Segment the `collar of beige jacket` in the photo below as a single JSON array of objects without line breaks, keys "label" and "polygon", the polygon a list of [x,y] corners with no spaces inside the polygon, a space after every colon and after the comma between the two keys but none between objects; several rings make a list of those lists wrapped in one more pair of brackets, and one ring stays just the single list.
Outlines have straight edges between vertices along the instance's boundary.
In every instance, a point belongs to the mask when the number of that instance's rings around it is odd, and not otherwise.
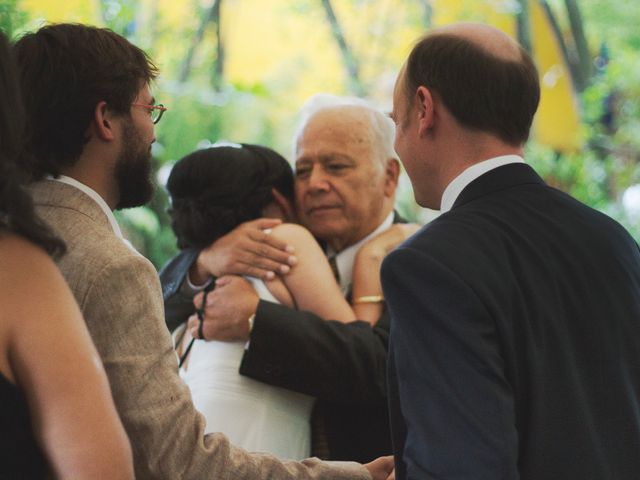
[{"label": "collar of beige jacket", "polygon": [[[83,189],[69,182],[50,178],[34,183],[29,187],[36,205],[53,206],[67,208],[77,211],[88,217],[98,224],[106,228],[122,240],[128,247],[137,252],[130,242],[124,237],[111,210],[105,204],[102,207],[99,202],[90,194]],[[86,189],[90,188],[83,185]]]}]

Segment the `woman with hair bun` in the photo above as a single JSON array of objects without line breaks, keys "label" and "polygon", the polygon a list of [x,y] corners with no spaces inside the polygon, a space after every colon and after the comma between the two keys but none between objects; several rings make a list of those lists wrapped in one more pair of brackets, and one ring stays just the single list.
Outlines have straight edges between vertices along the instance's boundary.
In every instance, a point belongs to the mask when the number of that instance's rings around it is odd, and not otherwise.
[{"label": "woman with hair bun", "polygon": [[[258,145],[234,144],[213,147],[193,152],[176,163],[167,182],[172,204],[171,210],[172,224],[180,248],[204,248],[242,223],[262,217],[279,218],[289,222],[293,220],[293,174],[289,163],[275,151]],[[313,401],[312,397],[269,385],[241,376],[238,371],[246,343],[195,340],[188,351],[192,339],[183,325],[176,332],[178,355],[188,357],[180,372],[191,390],[195,406],[207,418],[207,432],[224,432],[233,443],[251,451],[268,452],[281,458],[302,459],[310,455],[310,418]],[[343,297],[330,266],[320,246],[307,229],[294,223],[282,223],[269,232],[295,248],[298,263],[289,274],[268,280],[248,278],[261,298],[312,312],[322,317],[347,322],[372,316],[369,312],[355,312]],[[368,277],[356,278],[354,282],[367,282]]]}]

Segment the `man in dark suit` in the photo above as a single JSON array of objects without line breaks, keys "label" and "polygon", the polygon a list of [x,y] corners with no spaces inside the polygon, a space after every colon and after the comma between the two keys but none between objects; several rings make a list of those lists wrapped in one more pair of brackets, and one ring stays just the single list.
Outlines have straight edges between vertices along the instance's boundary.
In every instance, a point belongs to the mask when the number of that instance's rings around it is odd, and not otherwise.
[{"label": "man in dark suit", "polygon": [[[389,320],[383,308],[381,317],[373,327],[361,320],[348,324],[322,319],[313,314],[260,300],[254,290],[242,279],[225,277],[209,295],[203,331],[205,339],[229,340],[248,339],[248,346],[240,368],[241,374],[263,382],[315,396],[317,400],[313,421],[313,455],[334,460],[372,459],[391,453],[386,396],[386,358]],[[314,109],[302,123],[296,145],[295,201],[299,221],[326,245],[327,253],[334,257],[343,293],[350,297],[352,267],[357,249],[369,239],[401,220],[393,211],[399,166],[393,147],[394,128],[391,121],[380,112],[364,105],[331,105]],[[268,236],[258,229],[269,225],[260,220],[241,227],[202,252],[183,252],[161,272],[167,309],[168,324],[175,325],[194,310],[189,296],[180,292],[189,267],[192,282],[199,283],[211,275],[218,276],[229,273],[255,275],[263,272],[248,270],[263,265],[266,271],[278,270],[276,265],[261,264],[261,258],[251,253],[268,247]],[[353,301],[372,302],[371,308],[381,309],[381,289]],[[191,323],[193,336],[198,337],[198,322]],[[284,252],[279,260],[284,263],[291,253]],[[252,317],[251,332],[248,321]]]},{"label": "man in dark suit", "polygon": [[459,24],[432,31],[415,45],[396,82],[393,115],[396,126],[396,149],[410,177],[418,204],[443,210],[441,215],[384,259],[381,276],[392,319],[389,359],[390,408],[397,480],[408,479],[546,479],[635,479],[640,471],[640,255],[636,241],[615,221],[548,186],[521,158],[539,97],[538,75],[528,54],[500,31],[483,25]]}]

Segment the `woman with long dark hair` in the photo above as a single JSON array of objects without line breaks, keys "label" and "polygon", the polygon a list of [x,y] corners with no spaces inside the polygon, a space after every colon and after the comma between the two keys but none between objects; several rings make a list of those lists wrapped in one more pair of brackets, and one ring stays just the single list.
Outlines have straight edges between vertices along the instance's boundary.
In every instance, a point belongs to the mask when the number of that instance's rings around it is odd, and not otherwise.
[{"label": "woman with long dark hair", "polygon": [[35,215],[31,200],[23,187],[24,179],[15,163],[21,151],[24,117],[15,68],[7,39],[0,31],[0,171],[0,318],[0,468],[0,478],[41,479],[53,473],[56,478],[91,479],[101,478],[118,479],[133,479],[133,469],[130,445],[115,409],[106,376],[73,296],[51,257],[64,254],[64,246]]}]

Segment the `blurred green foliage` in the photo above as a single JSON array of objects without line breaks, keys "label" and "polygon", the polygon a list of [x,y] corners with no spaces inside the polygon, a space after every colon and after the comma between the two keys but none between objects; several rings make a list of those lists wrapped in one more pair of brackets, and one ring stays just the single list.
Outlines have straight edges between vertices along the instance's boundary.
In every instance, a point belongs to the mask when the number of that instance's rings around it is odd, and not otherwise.
[{"label": "blurred green foliage", "polygon": [[19,0],[0,0],[0,29],[10,38],[14,37],[15,32],[22,28],[27,22],[28,17],[27,13],[18,8]]},{"label": "blurred green foliage", "polygon": [[585,203],[606,213],[621,222],[636,239],[640,240],[640,205],[625,198],[625,191],[640,182],[640,63],[637,58],[640,53],[640,31],[636,27],[640,19],[640,10],[634,0],[621,0],[613,2],[604,2],[597,0],[582,0],[580,4],[593,58],[594,73],[587,88],[578,97],[582,111],[584,147],[581,151],[573,154],[562,154],[530,141],[527,147],[527,159],[545,179],[548,183],[572,195]]},{"label": "blurred green foliage", "polygon": [[[218,39],[209,25],[198,44],[194,39],[212,2],[193,0],[180,6],[192,13],[180,18],[161,18],[158,12],[163,0],[99,0],[97,4],[104,25],[125,36],[146,50],[159,65],[162,73],[154,92],[158,100],[170,108],[156,129],[157,140],[153,147],[154,163],[160,182],[175,161],[198,147],[223,140],[266,144],[289,156],[294,119],[290,105],[293,90],[300,84],[299,75],[310,72],[310,58],[302,54],[278,66],[270,74],[250,80],[229,80],[224,71],[220,79]],[[583,124],[584,148],[576,153],[562,153],[532,141],[527,145],[527,159],[550,184],[607,213],[622,223],[640,240],[640,204],[635,208],[624,208],[623,199],[629,187],[640,183],[640,28],[640,11],[635,0],[579,0],[584,26],[595,68],[587,88],[578,95]],[[388,1],[343,0],[334,2],[339,17],[351,21],[344,30],[364,73],[363,83],[372,97],[385,106],[390,105],[390,86],[407,48],[428,21],[427,1],[404,2],[401,10]],[[176,251],[175,240],[170,228],[166,191],[160,187],[148,206],[116,213],[133,244],[159,268]],[[319,2],[304,0],[276,8],[272,14],[300,18],[313,18],[314,31],[307,32],[314,42],[311,55],[321,55],[328,49],[337,49],[328,32],[323,42],[312,37],[322,28],[329,30]],[[40,19],[30,17],[18,0],[0,0],[0,28],[12,37],[24,29],[38,28]],[[409,219],[427,221],[431,215],[414,203],[409,183],[405,176],[401,181],[397,208]],[[325,85],[327,92],[348,94],[349,78],[332,63],[331,78],[336,78],[337,85]],[[564,0],[549,0],[564,31],[568,30],[563,14]],[[273,32],[292,35],[283,42],[295,43],[294,30],[272,26]],[[187,58],[192,53],[187,79],[180,80]],[[322,83],[326,72],[312,71]],[[350,18],[347,14],[349,10],[362,12]],[[223,3],[231,8],[241,4]]]}]

